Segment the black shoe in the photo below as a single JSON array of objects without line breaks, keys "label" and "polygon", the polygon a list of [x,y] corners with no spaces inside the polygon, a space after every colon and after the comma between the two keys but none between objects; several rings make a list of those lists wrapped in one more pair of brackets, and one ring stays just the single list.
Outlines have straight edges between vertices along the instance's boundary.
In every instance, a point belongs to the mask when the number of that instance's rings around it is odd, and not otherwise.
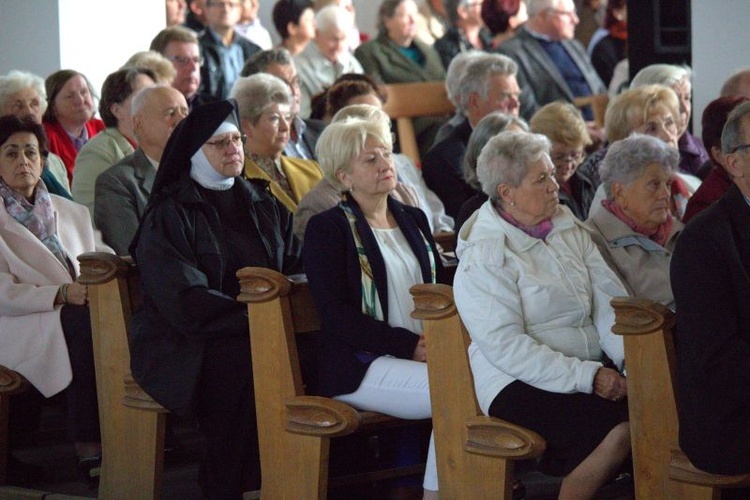
[{"label": "black shoe", "polygon": [[21,461],[10,452],[7,461],[7,480],[8,484],[19,486],[29,486],[43,481],[45,469],[41,466]]},{"label": "black shoe", "polygon": [[97,487],[99,483],[102,458],[101,454],[90,457],[78,457],[77,470],[80,475],[91,488]]}]

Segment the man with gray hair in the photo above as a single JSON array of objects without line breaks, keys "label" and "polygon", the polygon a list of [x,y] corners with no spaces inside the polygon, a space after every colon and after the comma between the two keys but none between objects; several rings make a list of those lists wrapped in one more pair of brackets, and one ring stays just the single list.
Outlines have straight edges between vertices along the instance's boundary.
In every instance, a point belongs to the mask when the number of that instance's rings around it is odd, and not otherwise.
[{"label": "man with gray hair", "polygon": [[305,118],[310,116],[312,98],[323,92],[336,81],[339,76],[348,73],[364,73],[363,68],[359,62],[348,49],[347,34],[353,27],[353,16],[343,8],[337,5],[331,4],[318,11],[315,17],[316,32],[315,37],[305,48],[301,53],[294,57],[296,66],[299,72],[301,94],[300,115]]},{"label": "man with gray hair", "polygon": [[291,126],[289,140],[283,151],[285,156],[307,160],[316,160],[315,153],[315,147],[319,136],[326,124],[322,120],[304,119],[300,116],[300,105],[301,97],[300,80],[291,54],[284,48],[275,48],[255,53],[245,64],[240,76],[245,77],[260,73],[270,74],[284,81],[290,88],[293,98],[292,112],[294,116]]},{"label": "man with gray hair", "polygon": [[475,50],[471,50],[466,52],[461,52],[452,59],[446,71],[445,86],[448,97],[455,107],[455,112],[453,117],[441,126],[436,135],[433,145],[443,140],[459,125],[464,121],[465,115],[460,105],[459,90],[460,79],[464,72],[465,67],[474,59],[487,53]]},{"label": "man with gray hair", "polygon": [[463,120],[443,141],[436,143],[424,157],[422,164],[423,177],[429,188],[435,192],[444,204],[447,214],[455,218],[463,203],[477,193],[475,189],[465,182],[462,175],[461,167],[468,142],[473,129],[479,121],[491,112],[499,111],[514,116],[518,116],[520,104],[519,100],[520,90],[516,78],[518,68],[515,62],[508,57],[498,54],[484,54],[473,59],[467,64],[459,81],[456,97],[458,106],[465,116]]},{"label": "man with gray hair", "polygon": [[104,241],[115,250],[118,255],[128,255],[130,242],[135,234],[145,210],[160,160],[169,137],[176,126],[188,114],[188,106],[183,94],[173,87],[162,85],[142,89],[133,97],[131,106],[134,132],[138,142],[138,147],[134,153],[120,160],[97,177],[95,185],[94,210],[94,219],[96,227],[101,230]]},{"label": "man with gray hair", "polygon": [[[579,21],[573,0],[527,0],[526,5],[529,18],[525,25],[518,30],[515,36],[500,45],[497,51],[514,59],[518,64],[518,80],[523,90],[521,116],[529,120],[538,108],[554,101],[561,100],[572,102],[577,97],[582,97],[594,94],[605,94],[607,90],[597,73],[581,43],[574,39],[575,28]],[[587,106],[583,111],[584,118],[589,121],[593,119],[593,111]]]}]

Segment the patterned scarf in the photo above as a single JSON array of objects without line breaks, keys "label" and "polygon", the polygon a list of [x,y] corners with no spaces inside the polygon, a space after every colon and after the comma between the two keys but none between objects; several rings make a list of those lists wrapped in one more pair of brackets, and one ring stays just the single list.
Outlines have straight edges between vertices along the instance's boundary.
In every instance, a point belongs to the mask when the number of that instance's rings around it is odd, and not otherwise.
[{"label": "patterned scarf", "polygon": [[667,220],[656,229],[650,229],[640,225],[625,213],[620,206],[611,200],[602,200],[602,206],[624,223],[633,231],[644,235],[653,241],[664,247],[670,234],[674,219],[672,215],[668,214]]},{"label": "patterned scarf", "polygon": [[[347,194],[343,194],[343,200],[338,205],[344,212],[348,220],[356,248],[361,269],[362,295],[362,312],[371,317],[378,320],[384,320],[382,313],[377,307],[379,297],[372,270],[358,231],[356,227],[356,216],[351,207],[345,204]],[[436,283],[436,265],[434,255],[428,240],[420,230],[420,234],[425,244],[430,262],[431,276],[431,283]]]},{"label": "patterned scarf", "polygon": [[34,199],[32,204],[26,198],[9,187],[4,181],[0,178],[0,195],[3,199],[6,210],[13,218],[25,227],[46,246],[68,271],[73,279],[75,279],[75,273],[67,257],[60,241],[56,233],[56,218],[49,194],[43,182],[38,182],[34,192]]}]

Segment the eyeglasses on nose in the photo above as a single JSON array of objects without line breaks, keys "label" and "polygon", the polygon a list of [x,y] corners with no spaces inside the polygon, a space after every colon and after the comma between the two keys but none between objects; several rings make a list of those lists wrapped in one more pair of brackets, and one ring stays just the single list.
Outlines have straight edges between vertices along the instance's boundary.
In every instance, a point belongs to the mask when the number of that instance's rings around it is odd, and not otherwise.
[{"label": "eyeglasses on nose", "polygon": [[196,57],[172,56],[166,58],[178,66],[186,66],[191,63],[192,63],[198,66],[203,66],[204,59],[200,56]]},{"label": "eyeglasses on nose", "polygon": [[578,152],[579,153],[563,154],[556,154],[551,157],[551,160],[553,164],[557,165],[573,163],[576,163],[580,161],[584,158],[584,153]]}]

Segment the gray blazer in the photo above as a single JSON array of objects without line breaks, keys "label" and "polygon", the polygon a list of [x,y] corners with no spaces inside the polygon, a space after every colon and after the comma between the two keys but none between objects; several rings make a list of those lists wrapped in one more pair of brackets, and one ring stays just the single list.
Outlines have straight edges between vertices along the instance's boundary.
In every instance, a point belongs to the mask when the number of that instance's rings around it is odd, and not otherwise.
[{"label": "gray blazer", "polygon": [[[514,59],[518,65],[517,81],[522,90],[521,97],[521,115],[528,121],[540,107],[558,100],[572,102],[574,97],[558,68],[537,39],[532,36],[526,28],[521,28],[515,36],[500,45],[497,51]],[[582,72],[593,94],[607,93],[607,90],[593,66],[583,46],[576,40],[563,40],[562,44]]]},{"label": "gray blazer", "polygon": [[132,155],[127,156],[98,176],[95,187],[94,219],[96,227],[102,232],[104,241],[115,250],[118,255],[129,255],[129,246],[138,228],[141,219],[144,213],[155,178],[156,170],[139,147]]}]

